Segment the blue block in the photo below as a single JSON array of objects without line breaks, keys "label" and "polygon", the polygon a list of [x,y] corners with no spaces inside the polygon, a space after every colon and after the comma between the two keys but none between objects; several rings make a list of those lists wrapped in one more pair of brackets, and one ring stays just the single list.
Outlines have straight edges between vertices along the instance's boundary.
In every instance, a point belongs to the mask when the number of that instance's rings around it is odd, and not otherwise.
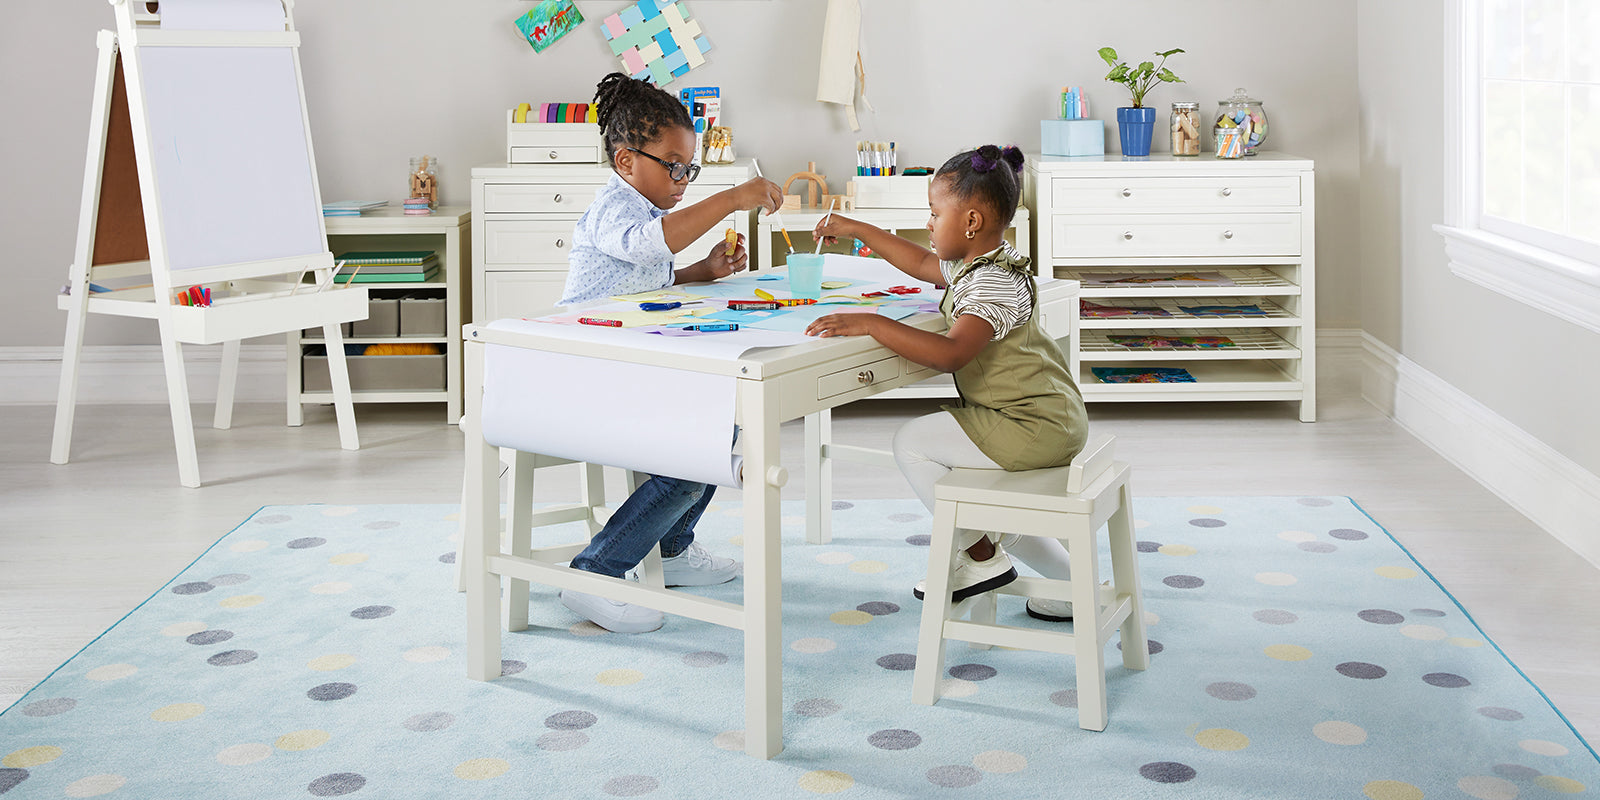
[{"label": "blue block", "polygon": [[654,39],[662,49],[663,55],[670,55],[680,51],[675,37],[669,29],[655,35]]},{"label": "blue block", "polygon": [[1094,119],[1065,120],[1059,119],[1041,120],[1041,153],[1045,155],[1062,156],[1096,156],[1105,154],[1105,130],[1103,121]]},{"label": "blue block", "polygon": [[619,17],[625,29],[630,30],[644,21],[644,16],[638,6],[629,6],[619,11]]},{"label": "blue block", "polygon": [[677,70],[681,67],[687,70],[687,56],[682,50],[676,50],[672,53],[665,56],[661,60],[664,64],[666,68],[672,71],[676,74],[681,75],[682,73]]}]

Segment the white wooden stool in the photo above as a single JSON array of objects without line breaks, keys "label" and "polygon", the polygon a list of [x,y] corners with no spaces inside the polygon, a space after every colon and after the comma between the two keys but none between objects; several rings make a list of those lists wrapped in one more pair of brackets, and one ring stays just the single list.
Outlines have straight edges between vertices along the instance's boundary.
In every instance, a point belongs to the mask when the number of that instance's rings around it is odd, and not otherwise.
[{"label": "white wooden stool", "polygon": [[[946,638],[966,641],[981,649],[992,645],[1074,655],[1080,726],[1086,730],[1105,730],[1107,719],[1104,644],[1120,629],[1123,666],[1143,671],[1149,661],[1132,523],[1128,464],[1113,461],[1113,436],[1095,439],[1066,467],[1014,472],[982,469],[954,469],[936,484],[933,529],[913,684],[913,700],[927,706],[937,702]],[[958,528],[1060,539],[1072,556],[1072,581],[1023,576],[1001,588],[951,604],[950,579]],[[996,624],[996,593],[1073,602],[1073,633]],[[1095,535],[1104,525],[1108,532],[1113,581],[1101,587]]]}]

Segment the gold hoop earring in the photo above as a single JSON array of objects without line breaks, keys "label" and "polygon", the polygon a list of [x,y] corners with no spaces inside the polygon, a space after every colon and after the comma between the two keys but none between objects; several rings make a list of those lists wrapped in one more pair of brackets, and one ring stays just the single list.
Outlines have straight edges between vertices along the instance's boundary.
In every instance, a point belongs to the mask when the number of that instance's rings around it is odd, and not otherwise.
[{"label": "gold hoop earring", "polygon": [[974,238],[974,232],[970,230],[965,232],[965,236],[968,240]]}]

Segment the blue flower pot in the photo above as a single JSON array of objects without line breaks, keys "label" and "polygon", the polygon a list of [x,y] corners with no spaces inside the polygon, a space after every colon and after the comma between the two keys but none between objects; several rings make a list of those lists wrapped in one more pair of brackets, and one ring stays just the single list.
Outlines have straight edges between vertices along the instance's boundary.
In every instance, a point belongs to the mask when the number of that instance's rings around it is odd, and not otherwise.
[{"label": "blue flower pot", "polygon": [[1155,120],[1155,109],[1148,107],[1119,107],[1117,111],[1121,148],[1122,154],[1126,156],[1149,156]]}]

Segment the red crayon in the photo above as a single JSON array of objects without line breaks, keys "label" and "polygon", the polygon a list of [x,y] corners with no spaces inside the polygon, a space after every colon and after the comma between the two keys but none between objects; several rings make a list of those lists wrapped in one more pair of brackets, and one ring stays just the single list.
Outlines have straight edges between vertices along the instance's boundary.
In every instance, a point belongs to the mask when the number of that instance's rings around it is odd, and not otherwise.
[{"label": "red crayon", "polygon": [[587,317],[583,317],[578,320],[581,324],[614,327],[621,327],[623,323],[619,320]]}]

